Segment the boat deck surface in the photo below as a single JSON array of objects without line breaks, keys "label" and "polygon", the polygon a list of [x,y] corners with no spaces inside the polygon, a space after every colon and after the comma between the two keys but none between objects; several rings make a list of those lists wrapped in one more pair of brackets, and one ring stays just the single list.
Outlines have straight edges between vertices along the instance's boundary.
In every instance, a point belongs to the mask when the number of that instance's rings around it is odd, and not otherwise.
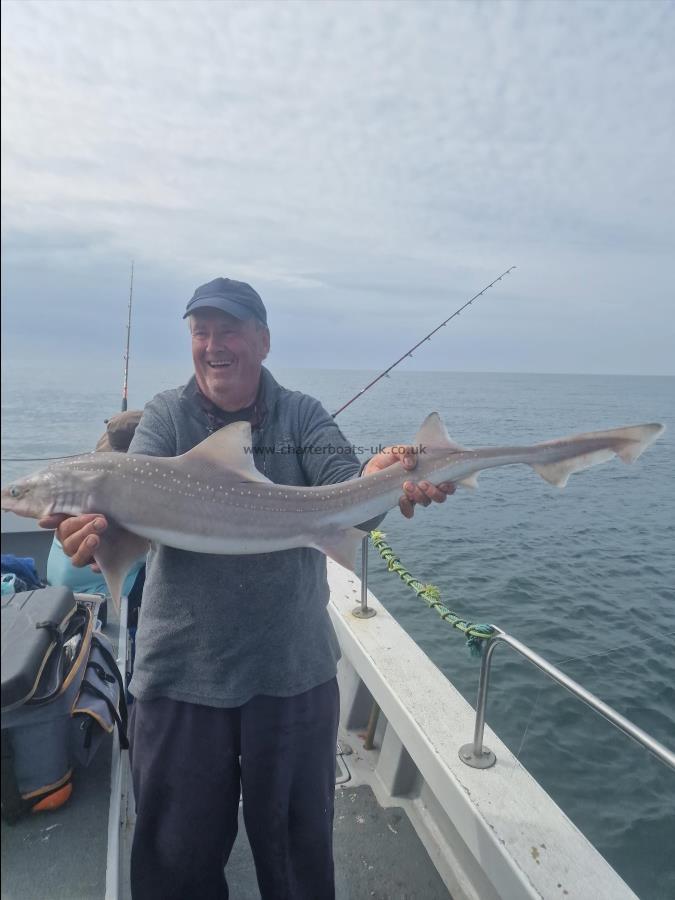
[{"label": "boat deck surface", "polygon": [[62,808],[53,812],[27,816],[11,827],[2,821],[1,836],[2,883],[1,894],[2,900],[90,900],[105,897],[108,815],[110,784],[111,740],[100,748],[89,767],[79,769],[74,773],[72,797]]},{"label": "boat deck surface", "polygon": [[[379,805],[371,789],[365,785],[352,788],[348,786],[336,788],[334,842],[336,881],[336,900],[447,900],[450,896],[404,811],[396,807],[384,809]],[[240,830],[226,871],[233,900],[260,900],[251,853],[240,812]]]},{"label": "boat deck surface", "polygon": [[[62,810],[25,818],[12,827],[2,823],[2,900],[94,900],[105,896],[108,802],[110,786],[110,747],[99,753],[89,768],[77,770],[73,796]],[[399,807],[381,808],[368,785],[352,786],[336,787],[334,843],[337,900],[449,900],[448,892],[404,811]],[[251,852],[240,811],[240,829],[226,870],[232,900],[256,900],[260,899]]]}]

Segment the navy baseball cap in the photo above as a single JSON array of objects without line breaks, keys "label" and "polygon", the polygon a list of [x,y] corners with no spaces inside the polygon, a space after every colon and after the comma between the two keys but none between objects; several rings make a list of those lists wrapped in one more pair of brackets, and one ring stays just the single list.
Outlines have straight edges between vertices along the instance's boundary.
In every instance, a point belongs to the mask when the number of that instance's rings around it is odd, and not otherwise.
[{"label": "navy baseball cap", "polygon": [[188,303],[183,319],[187,317],[198,309],[208,307],[217,309],[243,320],[254,317],[267,326],[267,316],[265,307],[260,296],[249,284],[226,278],[220,277],[197,288],[193,296]]}]

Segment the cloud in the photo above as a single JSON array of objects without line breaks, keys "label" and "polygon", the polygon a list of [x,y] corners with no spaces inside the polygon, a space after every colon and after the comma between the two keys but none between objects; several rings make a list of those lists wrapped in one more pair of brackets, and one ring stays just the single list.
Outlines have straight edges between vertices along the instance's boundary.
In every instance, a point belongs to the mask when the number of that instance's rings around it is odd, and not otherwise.
[{"label": "cloud", "polygon": [[[160,313],[171,295],[178,307],[194,285],[222,273],[250,280],[275,300],[281,315],[300,316],[312,340],[329,320],[344,347],[356,317],[393,338],[406,314],[445,317],[447,301],[473,293],[515,261],[525,305],[548,295],[549,314],[536,335],[553,367],[587,371],[590,363],[584,341],[558,348],[550,324],[564,317],[563,306],[584,315],[592,305],[622,309],[627,330],[634,331],[624,285],[649,284],[654,303],[653,332],[673,334],[673,319],[661,299],[670,282],[667,259],[672,243],[675,66],[671,60],[675,27],[669,6],[658,2],[522,3],[363,3],[73,2],[24,0],[3,4],[3,231],[5,283],[17,285],[8,299],[7,323],[15,335],[41,308],[38,298],[61,278],[74,292],[68,309],[86,308],[88,292],[75,283],[91,284],[102,267],[124,281],[130,257],[158,290],[143,299]],[[672,371],[671,354],[630,359],[634,370]],[[514,364],[513,357],[475,350],[475,368]],[[608,346],[593,358],[615,370],[627,360]],[[531,326],[512,320],[512,341]],[[596,290],[578,290],[581,271]],[[335,309],[350,319],[340,327]]]}]

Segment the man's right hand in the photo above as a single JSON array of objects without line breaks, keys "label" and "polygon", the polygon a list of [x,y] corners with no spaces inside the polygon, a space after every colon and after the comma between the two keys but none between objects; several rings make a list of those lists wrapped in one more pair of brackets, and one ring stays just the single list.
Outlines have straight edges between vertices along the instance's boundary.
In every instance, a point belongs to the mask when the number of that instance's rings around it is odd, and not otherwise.
[{"label": "man's right hand", "polygon": [[[38,523],[41,527],[49,529],[56,529],[56,534],[66,554],[70,558],[73,565],[77,567],[83,567],[93,562],[93,556],[100,543],[98,535],[106,529],[108,524],[104,516],[97,514],[84,514],[77,516],[67,516],[59,514],[50,516],[40,519]],[[94,563],[93,569],[98,570]]]}]

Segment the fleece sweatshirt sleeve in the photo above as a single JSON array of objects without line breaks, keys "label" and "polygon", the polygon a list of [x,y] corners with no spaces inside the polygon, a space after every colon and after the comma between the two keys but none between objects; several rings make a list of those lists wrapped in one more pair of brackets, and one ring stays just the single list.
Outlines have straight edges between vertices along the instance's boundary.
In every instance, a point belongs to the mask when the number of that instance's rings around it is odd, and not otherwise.
[{"label": "fleece sweatshirt sleeve", "polygon": [[128,452],[161,457],[169,457],[177,455],[177,448],[176,429],[171,427],[172,419],[169,407],[165,398],[157,394],[144,408],[143,414],[134,434]]},{"label": "fleece sweatshirt sleeve", "polygon": [[334,419],[316,399],[303,394],[298,405],[297,439],[301,452],[302,465],[308,484],[314,486],[338,483],[357,476],[360,468],[360,463],[352,447],[337,425]]},{"label": "fleece sweatshirt sleeve", "polygon": [[[329,414],[318,400],[304,395],[298,407],[299,418],[298,425],[299,445],[302,449],[302,464],[308,483],[314,486],[332,484],[360,477],[362,467],[353,447],[338,427],[333,417]],[[383,514],[358,526],[362,530],[367,532],[377,527],[384,518]]]}]

